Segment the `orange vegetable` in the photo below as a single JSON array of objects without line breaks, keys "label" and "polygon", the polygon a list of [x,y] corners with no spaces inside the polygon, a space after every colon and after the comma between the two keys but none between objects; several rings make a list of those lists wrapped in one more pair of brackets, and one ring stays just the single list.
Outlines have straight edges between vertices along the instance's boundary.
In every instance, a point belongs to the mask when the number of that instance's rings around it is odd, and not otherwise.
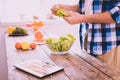
[{"label": "orange vegetable", "polygon": [[43,34],[39,31],[35,33],[35,38],[36,40],[40,40],[43,39]]},{"label": "orange vegetable", "polygon": [[36,21],[34,21],[33,24],[33,26],[38,26],[38,22]]},{"label": "orange vegetable", "polygon": [[44,24],[41,20],[40,22],[39,20],[38,25],[40,27],[44,26]]},{"label": "orange vegetable", "polygon": [[33,30],[36,31],[40,28],[37,26],[33,26]]},{"label": "orange vegetable", "polygon": [[36,44],[34,43],[30,43],[30,47],[31,49],[35,49],[36,48]]},{"label": "orange vegetable", "polygon": [[44,26],[44,23],[41,21],[34,21],[33,24],[33,26],[37,26],[40,27]]},{"label": "orange vegetable", "polygon": [[15,48],[17,49],[21,49],[21,44],[22,43],[18,42],[16,43],[15,44]]}]

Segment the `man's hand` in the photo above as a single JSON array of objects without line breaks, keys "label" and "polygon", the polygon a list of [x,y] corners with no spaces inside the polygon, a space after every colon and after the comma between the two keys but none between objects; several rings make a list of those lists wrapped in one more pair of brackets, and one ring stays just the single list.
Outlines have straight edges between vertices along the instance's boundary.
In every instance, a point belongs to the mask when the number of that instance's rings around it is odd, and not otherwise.
[{"label": "man's hand", "polygon": [[64,17],[62,18],[70,24],[76,24],[84,22],[86,22],[86,20],[85,15],[83,15],[79,13],[70,11],[66,11],[66,13],[70,16],[66,17]]},{"label": "man's hand", "polygon": [[59,4],[54,5],[51,9],[52,12],[55,16],[57,11],[59,9],[61,9],[69,11],[79,12],[79,4],[71,5]]},{"label": "man's hand", "polygon": [[53,5],[53,8],[52,6],[51,10],[54,15],[56,15],[57,10],[62,8],[61,4],[55,4],[57,5]]}]

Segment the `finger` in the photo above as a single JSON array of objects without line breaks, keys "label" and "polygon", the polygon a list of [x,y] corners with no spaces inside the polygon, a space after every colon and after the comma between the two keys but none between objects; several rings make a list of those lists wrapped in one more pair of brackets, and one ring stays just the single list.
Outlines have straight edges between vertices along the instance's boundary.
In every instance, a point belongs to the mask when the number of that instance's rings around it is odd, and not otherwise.
[{"label": "finger", "polygon": [[66,17],[71,17],[71,11],[65,11],[65,12],[67,16],[63,16]]},{"label": "finger", "polygon": [[52,13],[55,14],[56,14],[57,8],[56,6],[58,5],[54,5],[51,9]]},{"label": "finger", "polygon": [[70,17],[64,17],[62,18],[66,21],[68,21]]}]

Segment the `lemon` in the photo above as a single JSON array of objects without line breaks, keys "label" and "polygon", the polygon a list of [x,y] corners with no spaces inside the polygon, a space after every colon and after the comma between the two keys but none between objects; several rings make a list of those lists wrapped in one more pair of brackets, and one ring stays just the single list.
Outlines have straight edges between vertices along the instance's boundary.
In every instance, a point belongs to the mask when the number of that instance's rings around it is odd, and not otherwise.
[{"label": "lemon", "polygon": [[12,33],[16,28],[16,27],[9,26],[7,32],[8,30],[8,34],[11,35]]},{"label": "lemon", "polygon": [[29,43],[27,42],[22,42],[21,44],[21,48],[24,50],[28,50],[30,47]]}]

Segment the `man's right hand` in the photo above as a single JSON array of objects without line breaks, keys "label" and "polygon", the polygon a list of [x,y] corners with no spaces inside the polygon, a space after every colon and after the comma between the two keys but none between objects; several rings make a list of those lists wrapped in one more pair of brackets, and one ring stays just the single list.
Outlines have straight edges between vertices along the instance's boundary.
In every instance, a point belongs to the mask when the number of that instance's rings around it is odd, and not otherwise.
[{"label": "man's right hand", "polygon": [[55,4],[57,5],[53,5],[51,9],[52,12],[55,16],[57,11],[57,10],[62,8],[62,5],[60,4]]}]

